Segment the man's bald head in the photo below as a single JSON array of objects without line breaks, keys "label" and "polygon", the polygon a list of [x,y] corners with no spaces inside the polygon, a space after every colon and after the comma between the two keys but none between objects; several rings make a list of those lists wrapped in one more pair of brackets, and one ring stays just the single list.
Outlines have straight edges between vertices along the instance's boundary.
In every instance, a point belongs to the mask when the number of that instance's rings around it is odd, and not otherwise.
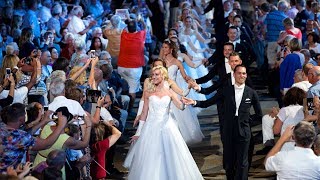
[{"label": "man's bald head", "polygon": [[320,66],[314,66],[313,68],[309,70],[308,75],[308,79],[311,84],[314,84],[320,80]]}]

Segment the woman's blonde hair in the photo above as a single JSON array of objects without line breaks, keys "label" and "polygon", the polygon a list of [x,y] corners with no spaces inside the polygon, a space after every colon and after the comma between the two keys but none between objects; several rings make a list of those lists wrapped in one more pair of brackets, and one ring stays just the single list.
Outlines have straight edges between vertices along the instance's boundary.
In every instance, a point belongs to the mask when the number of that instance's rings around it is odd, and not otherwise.
[{"label": "woman's blonde hair", "polygon": [[[86,75],[86,71],[84,71],[79,75],[80,76],[73,81],[77,84],[78,84],[82,85],[86,83],[87,79]],[[78,66],[74,66],[70,72],[69,77],[71,77],[83,67]]]},{"label": "woman's blonde hair", "polygon": [[[4,56],[1,70],[0,71],[0,75],[1,81],[2,83],[6,73],[6,68],[10,68],[11,70],[12,71],[17,65],[20,60],[19,57],[13,54],[9,54],[5,56]],[[16,79],[17,81],[15,82],[19,82],[21,78],[22,75],[20,71],[17,71],[16,75]]]},{"label": "woman's blonde hair", "polygon": [[[169,77],[168,76],[168,72],[166,68],[162,66],[155,66],[157,67],[153,67],[151,72],[153,72],[157,70],[159,70],[162,76],[164,81],[168,81]],[[152,78],[149,78],[150,82],[149,84],[148,82],[148,89],[150,92],[154,92],[155,90],[155,86],[151,79]]]}]

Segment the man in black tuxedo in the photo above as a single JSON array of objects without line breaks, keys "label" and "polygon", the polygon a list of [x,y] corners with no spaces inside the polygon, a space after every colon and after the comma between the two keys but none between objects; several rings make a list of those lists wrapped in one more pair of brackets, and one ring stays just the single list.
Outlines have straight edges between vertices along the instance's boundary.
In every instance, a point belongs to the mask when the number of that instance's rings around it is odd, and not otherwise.
[{"label": "man in black tuxedo", "polygon": [[[218,63],[211,69],[207,75],[195,80],[195,81],[190,80],[189,82],[189,86],[193,88],[199,93],[206,94],[206,95],[211,93],[217,90],[217,93],[220,93],[220,91],[223,91],[225,87],[233,85],[235,81],[233,75],[233,70],[237,65],[241,65],[242,61],[239,54],[231,51],[229,48],[233,47],[231,43],[227,42],[229,43],[225,43],[224,50],[224,55],[226,56],[225,61]],[[222,138],[224,123],[224,99],[219,99],[216,103],[218,112],[220,131],[221,138]],[[219,80],[212,85],[212,86],[206,88],[202,88],[197,84],[201,84],[206,82],[213,78],[215,75],[219,75]],[[246,78],[246,84],[250,87],[252,87],[252,83],[250,79],[251,78]]]},{"label": "man in black tuxedo", "polygon": [[233,74],[235,81],[234,85],[224,87],[224,89],[211,98],[205,101],[196,101],[191,99],[185,98],[182,99],[185,104],[191,104],[195,107],[200,107],[204,108],[216,103],[220,99],[224,99],[224,110],[229,112],[224,114],[224,131],[222,139],[223,139],[223,161],[226,172],[227,179],[246,180],[248,179],[248,168],[249,170],[248,154],[251,136],[250,119],[250,109],[253,105],[256,117],[260,118],[262,117],[262,113],[257,93],[251,88],[245,84],[247,76],[245,65],[237,65],[234,69],[234,74]]},{"label": "man in black tuxedo", "polygon": [[[229,63],[229,58],[230,54],[234,52],[234,47],[232,43],[228,42],[224,44],[223,49],[223,56],[219,58],[219,60],[216,64],[208,73],[208,74],[200,78],[194,80],[198,84],[202,84],[207,82],[211,80],[216,76],[218,75],[219,79],[223,79],[228,73],[231,73],[232,69]],[[222,100],[218,102],[217,101],[217,106],[219,121],[220,131],[220,135],[222,132],[223,126],[222,121],[223,123],[223,100]],[[220,83],[215,83],[212,87],[212,89],[218,90],[218,91],[223,89],[219,87]],[[209,94],[214,91],[212,91],[209,93],[205,93],[210,91],[208,90],[207,92],[205,88],[205,91],[198,91],[201,93],[205,94]]]}]

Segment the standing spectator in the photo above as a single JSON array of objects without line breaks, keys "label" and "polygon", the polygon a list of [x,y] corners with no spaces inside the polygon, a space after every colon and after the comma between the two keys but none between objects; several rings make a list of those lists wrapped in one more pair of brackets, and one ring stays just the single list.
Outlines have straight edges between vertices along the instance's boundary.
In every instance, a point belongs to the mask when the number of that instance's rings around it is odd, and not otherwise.
[{"label": "standing spectator", "polygon": [[48,29],[54,29],[57,34],[56,34],[58,38],[62,38],[61,37],[60,31],[61,27],[59,19],[61,14],[62,14],[62,7],[59,3],[55,3],[53,6],[51,12],[52,10],[52,16],[47,23]]},{"label": "standing spectator", "polygon": [[[280,91],[284,92],[281,94],[285,94],[286,91],[293,85],[294,81],[294,74],[297,69],[301,69],[304,62],[302,63],[301,63],[299,55],[295,53],[290,53],[292,54],[288,54],[283,61],[280,66]],[[290,50],[293,52],[294,51],[300,51],[301,47],[301,40],[300,42],[297,38],[293,38],[289,43]]]},{"label": "standing spectator", "polygon": [[38,5],[37,0],[27,0],[26,3],[28,10],[24,16],[23,15],[23,19],[22,28],[32,28],[34,35],[34,39],[35,45],[39,47],[40,43],[40,27],[36,13],[37,7]]},{"label": "standing spectator", "polygon": [[107,48],[107,50],[110,54],[112,58],[112,64],[113,68],[116,68],[118,63],[118,58],[120,50],[120,43],[122,30],[121,25],[121,18],[117,15],[113,15],[110,20],[112,27],[108,28],[104,30],[104,34],[107,38],[109,40]]},{"label": "standing spectator", "polygon": [[295,23],[298,29],[299,28],[301,30],[302,34],[302,44],[303,42],[303,45],[306,40],[306,35],[307,37],[306,30],[306,23],[309,18],[310,20],[310,15],[306,9],[305,10],[306,4],[306,0],[297,0],[297,2],[296,6],[299,11],[297,14],[295,19],[294,20]]},{"label": "standing spectator", "polygon": [[91,169],[90,167],[92,179],[99,179],[106,178],[107,174],[105,170],[106,161],[109,161],[109,159],[106,159],[106,154],[109,148],[117,142],[121,135],[121,133],[117,128],[113,126],[107,121],[102,121],[104,122],[100,122],[96,125],[94,127],[91,133],[91,137],[90,141],[93,158],[95,159],[96,163],[91,163]]},{"label": "standing spectator", "polygon": [[267,51],[267,55],[269,68],[273,68],[274,65],[276,61],[277,51],[278,43],[277,45],[277,40],[279,36],[280,32],[284,30],[283,21],[287,16],[283,13],[287,10],[288,6],[287,2],[284,0],[280,0],[277,5],[278,9],[273,11],[268,14],[264,22],[266,31]]},{"label": "standing spectator", "polygon": [[87,26],[85,26],[85,25],[82,19],[81,19],[83,15],[83,10],[81,6],[74,6],[71,12],[70,11],[71,18],[70,23],[69,21],[68,28],[69,32],[73,33],[76,38],[79,37],[84,41],[86,41],[86,34],[90,29],[90,28],[96,24],[96,21],[90,21],[89,25]]},{"label": "standing spectator", "polygon": [[129,108],[129,113],[133,105],[136,95],[135,93],[140,90],[140,80],[142,73],[142,68],[145,64],[144,57],[144,43],[146,34],[146,30],[137,31],[136,26],[136,22],[137,21],[133,20],[128,22],[128,31],[124,30],[121,35],[121,42],[119,58],[118,65],[118,73],[128,82],[129,86],[129,93],[132,99],[131,100]]},{"label": "standing spectator", "polygon": [[287,16],[292,19],[295,19],[296,16],[299,11],[298,10],[296,7],[296,0],[290,0],[290,9],[287,10],[286,13]]}]

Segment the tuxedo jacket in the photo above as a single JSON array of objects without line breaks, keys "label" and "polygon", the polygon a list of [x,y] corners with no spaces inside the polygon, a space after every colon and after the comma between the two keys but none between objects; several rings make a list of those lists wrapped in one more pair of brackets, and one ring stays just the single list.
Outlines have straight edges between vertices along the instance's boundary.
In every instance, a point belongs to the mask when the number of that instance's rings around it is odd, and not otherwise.
[{"label": "tuxedo jacket", "polygon": [[242,99],[239,107],[238,114],[238,118],[236,123],[232,122],[235,120],[236,108],[235,93],[234,86],[230,86],[224,87],[222,91],[217,92],[214,96],[209,99],[205,101],[197,101],[195,107],[207,107],[216,103],[222,98],[224,102],[224,111],[229,113],[224,113],[224,128],[223,132],[224,136],[223,139],[227,141],[232,141],[228,135],[232,134],[235,128],[237,128],[240,136],[240,138],[248,140],[251,136],[251,132],[250,123],[251,117],[250,110],[252,106],[255,112],[255,120],[261,120],[262,114],[261,108],[258,96],[256,92],[251,88],[246,85],[244,88]]},{"label": "tuxedo jacket", "polygon": [[224,58],[222,58],[224,59],[220,61],[212,68],[211,68],[207,75],[204,76],[197,79],[195,79],[196,83],[198,84],[202,84],[207,82],[211,80],[217,75],[218,75],[220,79],[221,78],[227,75],[226,70]]}]

